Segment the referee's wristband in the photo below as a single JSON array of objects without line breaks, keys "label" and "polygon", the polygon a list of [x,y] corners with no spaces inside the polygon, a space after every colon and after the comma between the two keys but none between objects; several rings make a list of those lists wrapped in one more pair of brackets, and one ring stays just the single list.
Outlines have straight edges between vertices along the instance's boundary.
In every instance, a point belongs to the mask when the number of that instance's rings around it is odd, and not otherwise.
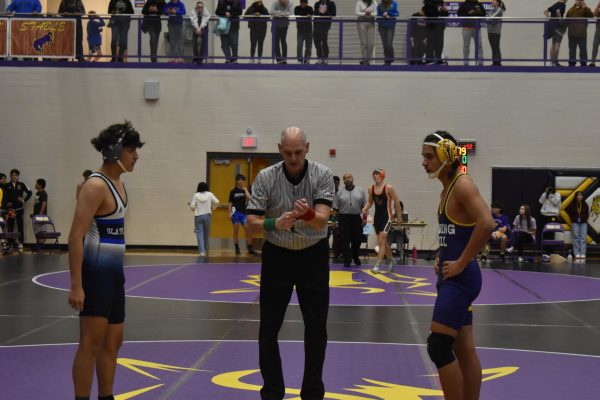
[{"label": "referee's wristband", "polygon": [[297,218],[297,219],[305,221],[309,221],[315,218],[316,214],[313,208],[309,208],[303,215]]},{"label": "referee's wristband", "polygon": [[274,218],[266,218],[263,223],[263,227],[265,232],[273,231],[277,229],[276,226],[276,219]]}]

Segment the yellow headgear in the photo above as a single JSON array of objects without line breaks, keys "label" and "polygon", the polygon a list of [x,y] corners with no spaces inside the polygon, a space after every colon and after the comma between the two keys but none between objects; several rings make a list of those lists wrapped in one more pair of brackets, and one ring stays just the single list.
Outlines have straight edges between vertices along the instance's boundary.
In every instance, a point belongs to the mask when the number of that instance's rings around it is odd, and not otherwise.
[{"label": "yellow headgear", "polygon": [[440,135],[436,133],[432,134],[440,140],[436,143],[432,142],[425,142],[424,145],[428,145],[432,146],[436,148],[436,153],[440,161],[444,164],[452,164],[458,156],[458,149],[456,144],[452,141],[444,138]]}]

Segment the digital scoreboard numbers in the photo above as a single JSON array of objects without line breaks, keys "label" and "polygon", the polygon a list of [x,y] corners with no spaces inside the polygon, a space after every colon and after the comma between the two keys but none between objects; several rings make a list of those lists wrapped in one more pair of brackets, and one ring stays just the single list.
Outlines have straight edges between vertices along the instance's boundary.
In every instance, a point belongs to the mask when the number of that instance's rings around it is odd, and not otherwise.
[{"label": "digital scoreboard numbers", "polygon": [[458,142],[459,166],[459,170],[463,173],[468,173],[468,166],[469,156],[475,154],[476,150],[476,140],[459,140]]}]

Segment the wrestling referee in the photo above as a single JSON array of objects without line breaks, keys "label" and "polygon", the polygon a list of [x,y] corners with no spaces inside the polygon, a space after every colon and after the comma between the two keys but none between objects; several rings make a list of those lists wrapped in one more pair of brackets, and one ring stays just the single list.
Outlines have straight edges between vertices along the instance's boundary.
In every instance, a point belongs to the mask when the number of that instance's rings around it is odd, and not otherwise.
[{"label": "wrestling referee", "polygon": [[265,239],[262,254],[260,297],[259,362],[264,383],[260,392],[262,400],[280,400],[284,398],[285,389],[278,343],[278,336],[293,290],[295,286],[305,325],[305,366],[300,398],[304,400],[323,399],[325,391],[322,375],[327,343],[327,332],[326,327],[329,303],[329,268],[327,234],[327,224],[334,195],[333,175],[329,167],[305,159],[310,146],[302,129],[294,127],[283,130],[278,148],[283,161],[261,171],[254,181],[252,195],[247,208],[248,225],[255,234],[264,231]]}]

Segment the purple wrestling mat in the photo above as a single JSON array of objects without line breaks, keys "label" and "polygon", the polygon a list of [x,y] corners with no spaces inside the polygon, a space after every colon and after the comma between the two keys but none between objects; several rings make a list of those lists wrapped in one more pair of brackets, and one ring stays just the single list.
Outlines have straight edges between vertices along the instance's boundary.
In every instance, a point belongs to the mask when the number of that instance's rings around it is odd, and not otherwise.
[{"label": "purple wrestling mat", "polygon": [[[185,341],[181,342],[126,342],[121,349],[116,372],[115,399],[240,400],[257,400],[262,381],[258,368],[258,350],[256,341]],[[325,399],[350,400],[400,400],[443,399],[434,368],[428,360],[425,347],[416,345],[348,343],[337,342],[328,344],[324,375],[326,390]],[[569,399],[586,400],[597,399],[599,386],[595,372],[600,370],[600,357],[550,353],[480,348],[479,352],[483,371],[481,400],[562,400]],[[3,399],[19,399],[36,400],[72,398],[71,364],[76,348],[74,344],[0,347],[0,381]],[[280,342],[287,393],[285,399],[299,399],[303,364],[303,344],[299,342]],[[92,399],[96,394],[96,389],[92,389]]]},{"label": "purple wrestling mat", "polygon": [[[130,266],[125,268],[127,296],[194,301],[236,302],[247,303],[258,301],[260,278],[260,264],[187,264],[175,265]],[[435,300],[435,278],[432,267],[416,266],[395,266],[392,274],[371,274],[368,266],[360,269],[332,265],[330,279],[330,305],[380,306],[433,305]],[[474,304],[519,304],[594,300],[600,298],[600,279],[578,276],[506,270],[493,270],[483,269],[483,290]],[[44,286],[66,290],[69,286],[69,275],[68,270],[37,276],[33,281]],[[291,304],[298,304],[295,295]]]}]

